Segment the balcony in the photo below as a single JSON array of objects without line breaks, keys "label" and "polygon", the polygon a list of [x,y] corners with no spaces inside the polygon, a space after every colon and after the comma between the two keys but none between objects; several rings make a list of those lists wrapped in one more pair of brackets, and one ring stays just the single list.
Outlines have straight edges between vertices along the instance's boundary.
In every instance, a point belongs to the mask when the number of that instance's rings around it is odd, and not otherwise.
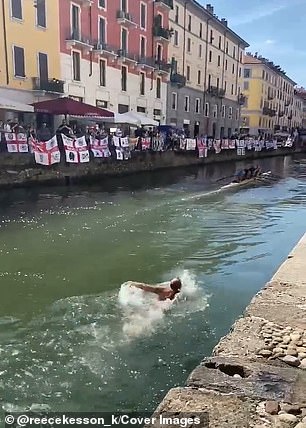
[{"label": "balcony", "polygon": [[52,93],[59,94],[63,94],[64,92],[64,81],[63,81],[56,79],[52,79],[42,80],[38,77],[34,77],[33,79],[32,77],[33,89],[35,91],[39,91]]},{"label": "balcony", "polygon": [[276,116],[276,110],[271,109],[267,107],[264,107],[262,111],[263,115],[272,117]]},{"label": "balcony", "polygon": [[225,95],[225,89],[221,89],[217,87],[213,86],[210,86],[207,91],[207,93],[211,95],[213,97],[223,98]]},{"label": "balcony", "polygon": [[184,87],[186,84],[186,77],[182,75],[177,73],[173,73],[170,77],[170,81],[172,86]]},{"label": "balcony", "polygon": [[164,28],[160,26],[154,26],[153,29],[153,35],[157,40],[165,42],[170,42],[171,34],[172,36],[172,31],[169,29]]},{"label": "balcony", "polygon": [[167,75],[170,73],[171,69],[171,64],[167,63],[166,61],[160,60],[156,59],[158,60],[155,60],[155,71],[159,74],[163,74]]},{"label": "balcony", "polygon": [[74,1],[82,6],[92,6],[93,2],[93,0],[76,0]]},{"label": "balcony", "polygon": [[117,61],[120,63],[137,63],[137,55],[135,54],[130,53],[124,49],[120,49],[118,50],[117,51]]},{"label": "balcony", "polygon": [[95,42],[93,49],[94,53],[101,56],[101,57],[108,58],[113,58],[117,57],[117,48],[115,48],[107,44],[98,42],[96,44]]},{"label": "balcony", "polygon": [[128,27],[136,27],[137,25],[134,21],[130,13],[127,12],[122,10],[118,10],[117,13],[116,18],[117,16],[117,21],[119,24],[123,24],[127,26]]},{"label": "balcony", "polygon": [[246,102],[247,97],[243,94],[239,94],[238,99],[239,106],[240,105],[244,105]]},{"label": "balcony", "polygon": [[275,97],[271,94],[268,94],[268,97],[267,97],[269,101],[273,100],[274,98]]},{"label": "balcony", "polygon": [[162,8],[166,10],[171,9],[173,9],[173,0],[155,0],[155,4]]},{"label": "balcony", "polygon": [[137,64],[138,68],[143,69],[148,69],[152,70],[155,69],[156,66],[155,61],[153,58],[149,57],[140,57],[140,55],[137,59]]},{"label": "balcony", "polygon": [[85,53],[89,53],[93,50],[94,46],[90,40],[82,37],[79,31],[75,30],[66,39],[66,43],[67,47],[74,47],[81,50]]}]

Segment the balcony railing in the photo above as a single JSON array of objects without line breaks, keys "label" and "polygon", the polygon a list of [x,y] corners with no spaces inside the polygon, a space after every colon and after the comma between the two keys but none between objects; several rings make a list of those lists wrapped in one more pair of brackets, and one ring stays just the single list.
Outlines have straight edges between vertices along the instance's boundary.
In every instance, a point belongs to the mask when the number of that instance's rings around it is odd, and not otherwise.
[{"label": "balcony railing", "polygon": [[120,49],[116,51],[118,52],[117,53],[118,59],[121,59],[125,61],[137,62],[138,58],[136,54],[130,53],[126,50],[124,49]]},{"label": "balcony railing", "polygon": [[155,66],[156,70],[162,73],[169,73],[171,69],[171,64],[167,63],[166,61],[160,60],[155,60]]},{"label": "balcony railing", "polygon": [[268,94],[268,100],[270,100],[270,101],[274,99],[274,96],[272,94]]},{"label": "balcony railing", "polygon": [[137,61],[138,65],[144,68],[146,67],[149,68],[154,69],[156,67],[155,60],[151,57],[144,57],[138,56]]},{"label": "balcony railing", "polygon": [[118,49],[112,46],[102,42],[96,42],[95,44],[94,42],[94,46],[93,50],[97,53],[101,55],[112,57],[110,56],[117,56],[117,53]]},{"label": "balcony railing", "polygon": [[137,24],[135,23],[133,18],[131,14],[127,12],[122,10],[118,10],[116,15],[117,19],[117,22],[123,24],[130,26],[137,26]]},{"label": "balcony railing", "polygon": [[38,91],[44,91],[54,93],[58,93],[63,94],[64,92],[64,81],[63,81],[56,79],[51,79],[43,80],[37,77],[33,77],[35,78],[32,78],[33,86],[33,90]]},{"label": "balcony railing", "polygon": [[85,49],[90,51],[94,48],[93,44],[90,39],[82,37],[82,36],[80,32],[81,31],[75,30],[66,38],[66,43],[70,45],[71,46],[77,46],[82,49]]},{"label": "balcony railing", "polygon": [[225,95],[225,89],[222,89],[214,86],[210,86],[207,91],[207,93],[214,97],[216,97],[223,98]]},{"label": "balcony railing", "polygon": [[276,110],[271,109],[266,107],[264,107],[262,111],[263,115],[269,116],[272,117],[276,116]]},{"label": "balcony railing", "polygon": [[182,75],[177,73],[173,73],[170,77],[170,81],[172,85],[177,85],[179,87],[184,87],[186,84],[186,77]]},{"label": "balcony railing", "polygon": [[171,9],[173,9],[173,0],[155,0],[155,3],[161,6],[161,7],[165,7]]},{"label": "balcony railing", "polygon": [[170,40],[172,34],[172,32],[170,29],[164,28],[160,26],[154,26],[153,29],[153,36],[167,41],[171,41]]}]

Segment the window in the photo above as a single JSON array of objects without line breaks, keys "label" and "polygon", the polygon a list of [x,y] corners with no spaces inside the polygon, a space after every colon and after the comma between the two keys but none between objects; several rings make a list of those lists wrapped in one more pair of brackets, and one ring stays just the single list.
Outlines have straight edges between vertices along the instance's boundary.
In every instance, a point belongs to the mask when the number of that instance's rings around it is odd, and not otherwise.
[{"label": "window", "polygon": [[231,87],[231,95],[235,94],[234,93],[234,84],[232,84]]},{"label": "window", "polygon": [[140,73],[140,95],[145,95],[145,73]]},{"label": "window", "polygon": [[127,30],[124,28],[122,28],[121,31],[121,50],[124,52],[128,51],[127,50]]},{"label": "window", "polygon": [[48,80],[48,55],[44,53],[39,52],[38,57],[39,75],[39,77],[40,81],[45,82],[49,81]]},{"label": "window", "polygon": [[198,113],[198,115],[201,111],[200,112],[201,108],[201,102],[200,98],[196,98],[195,101],[195,113]]},{"label": "window", "polygon": [[73,51],[72,53],[73,69],[73,80],[78,81],[82,80],[81,79],[80,72],[80,53],[78,52]]},{"label": "window", "polygon": [[226,106],[224,105],[222,105],[222,118],[225,118],[226,116]]},{"label": "window", "polygon": [[249,81],[244,81],[244,90],[249,90]]},{"label": "window", "polygon": [[224,89],[226,95],[227,87],[227,81],[225,81],[224,84]]},{"label": "window", "polygon": [[222,65],[221,64],[221,57],[222,56],[218,55],[218,66]]},{"label": "window", "polygon": [[226,58],[225,63],[225,69],[227,72],[228,68],[228,61]]},{"label": "window", "polygon": [[106,43],[106,30],[105,19],[100,17],[99,20],[99,42],[102,46],[103,45]]},{"label": "window", "polygon": [[159,62],[163,61],[162,60],[162,46],[159,44],[158,43],[156,50],[157,48],[156,53],[156,60]]},{"label": "window", "polygon": [[232,64],[232,74],[236,73],[235,72],[235,64]]},{"label": "window", "polygon": [[213,34],[213,30],[210,30],[210,43],[212,44],[214,39]]},{"label": "window", "polygon": [[237,107],[236,112],[236,122],[239,118],[239,110]]},{"label": "window", "polygon": [[189,37],[187,40],[187,52],[190,53],[191,51],[191,40]]},{"label": "window", "polygon": [[153,111],[153,115],[156,116],[161,116],[161,110],[159,109],[154,109]]},{"label": "window", "polygon": [[198,70],[197,79],[197,84],[200,85],[201,83],[201,70]]},{"label": "window", "polygon": [[233,110],[232,107],[228,107],[230,108],[227,110],[229,110],[229,114],[228,115],[229,119],[232,119]]},{"label": "window", "polygon": [[14,56],[14,76],[17,77],[25,77],[25,66],[24,49],[20,47],[14,46],[13,50]]},{"label": "window", "polygon": [[223,37],[219,36],[219,40],[218,47],[221,51],[222,48],[222,38]]},{"label": "window", "polygon": [[123,114],[121,113],[125,113],[129,111],[129,105],[119,104],[118,105],[118,113]]},{"label": "window", "polygon": [[176,6],[175,11],[175,22],[178,23],[179,19],[179,8],[180,7]]},{"label": "window", "polygon": [[209,117],[209,103],[205,103],[204,114],[205,117]]},{"label": "window", "polygon": [[71,12],[72,33],[72,38],[76,40],[79,40],[80,36],[80,20],[79,18],[80,14],[80,10],[78,6],[72,5]]},{"label": "window", "polygon": [[216,81],[217,87],[219,90],[220,82],[220,78],[217,78]]},{"label": "window", "polygon": [[125,12],[128,12],[127,7],[127,1],[129,0],[121,0],[121,10]]},{"label": "window", "polygon": [[142,29],[146,29],[146,17],[147,13],[146,4],[142,3],[140,5],[140,26]]},{"label": "window", "polygon": [[123,91],[127,91],[127,67],[123,66],[121,68],[121,90]]},{"label": "window", "polygon": [[209,51],[209,62],[212,62],[212,51]]},{"label": "window", "polygon": [[146,38],[143,36],[141,36],[140,39],[140,56],[141,58],[145,58],[146,56]]},{"label": "window", "polygon": [[211,76],[209,73],[208,78],[208,89],[210,89],[211,85]]},{"label": "window", "polygon": [[265,77],[265,70],[263,70],[262,73],[262,78],[264,81]]},{"label": "window", "polygon": [[106,61],[104,60],[100,60],[99,63],[99,70],[100,86],[106,86]]},{"label": "window", "polygon": [[244,71],[244,78],[251,78],[251,69],[247,68],[245,68]]},{"label": "window", "polygon": [[100,108],[108,108],[108,101],[102,100],[98,100],[97,98],[96,102],[96,106]]},{"label": "window", "polygon": [[185,96],[184,108],[185,112],[189,112],[190,108],[190,100],[189,96]]},{"label": "window", "polygon": [[218,116],[218,106],[216,105],[214,105],[213,112],[213,118],[217,118]]},{"label": "window", "polygon": [[137,106],[137,112],[144,113],[146,113],[146,108],[145,107]]},{"label": "window", "polygon": [[36,11],[36,20],[37,26],[44,28],[46,28],[46,9],[45,0],[39,0],[38,2],[37,0]]},{"label": "window", "polygon": [[160,99],[161,97],[161,78],[157,77],[156,82],[156,98]]},{"label": "window", "polygon": [[228,40],[226,43],[226,54],[228,54]]},{"label": "window", "polygon": [[191,26],[192,18],[191,20],[191,15],[188,15],[188,31],[191,32],[192,27]]},{"label": "window", "polygon": [[99,0],[98,5],[100,8],[106,8],[106,0]]},{"label": "window", "polygon": [[187,65],[186,70],[186,77],[187,81],[190,81],[190,66]]},{"label": "window", "polygon": [[201,38],[202,38],[203,28],[202,23],[200,23],[199,36]]},{"label": "window", "polygon": [[172,110],[176,110],[177,108],[177,93],[173,92],[172,95],[172,99],[171,106]]},{"label": "window", "polygon": [[239,78],[241,78],[241,73],[242,75],[241,71],[242,73],[241,67],[239,67]]},{"label": "window", "polygon": [[200,43],[199,48],[199,56],[201,59],[202,55],[202,46]]},{"label": "window", "polygon": [[234,45],[233,50],[233,57],[235,60],[236,54],[236,48]]},{"label": "window", "polygon": [[22,5],[21,0],[11,0],[11,16],[14,18],[22,20],[23,19],[22,12]]},{"label": "window", "polygon": [[177,30],[175,30],[174,33],[174,45],[177,46],[178,46],[179,42],[179,35]]}]

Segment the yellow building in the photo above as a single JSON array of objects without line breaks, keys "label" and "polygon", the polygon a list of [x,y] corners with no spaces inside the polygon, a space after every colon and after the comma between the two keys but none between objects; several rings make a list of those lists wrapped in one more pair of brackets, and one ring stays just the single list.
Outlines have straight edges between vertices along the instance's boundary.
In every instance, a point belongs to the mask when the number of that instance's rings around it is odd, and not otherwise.
[{"label": "yellow building", "polygon": [[242,119],[244,131],[252,135],[256,136],[260,134],[265,135],[272,135],[277,131],[289,131],[296,125],[293,122],[293,116],[295,108],[294,97],[294,88],[296,84],[293,80],[291,80],[279,66],[275,66],[272,62],[264,58],[247,54],[244,58],[244,79],[242,91],[245,97],[245,102],[242,108]]},{"label": "yellow building", "polygon": [[0,0],[0,96],[6,99],[20,103],[28,104],[57,96],[63,92],[63,83],[59,80],[61,74],[60,63],[59,14],[59,5],[58,0]]}]

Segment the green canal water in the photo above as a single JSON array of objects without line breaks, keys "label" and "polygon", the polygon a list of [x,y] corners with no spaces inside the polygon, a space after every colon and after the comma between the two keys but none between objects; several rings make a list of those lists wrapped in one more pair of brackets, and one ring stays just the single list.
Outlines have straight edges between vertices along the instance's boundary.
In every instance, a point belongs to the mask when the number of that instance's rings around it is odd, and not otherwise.
[{"label": "green canal water", "polygon": [[[234,191],[216,192],[220,185],[218,178],[232,174],[238,165],[227,164],[135,175],[131,177],[107,179],[92,187],[9,191],[0,194],[0,395],[2,409],[26,409],[39,405],[56,411],[153,410],[170,388],[184,383],[190,371],[206,356],[243,310],[253,296],[273,274],[306,229],[306,176],[302,168],[287,157],[262,161],[262,166],[283,177],[267,185],[246,188]],[[184,291],[182,298],[168,310],[122,284],[129,280],[159,283],[178,275],[182,278]]]}]

